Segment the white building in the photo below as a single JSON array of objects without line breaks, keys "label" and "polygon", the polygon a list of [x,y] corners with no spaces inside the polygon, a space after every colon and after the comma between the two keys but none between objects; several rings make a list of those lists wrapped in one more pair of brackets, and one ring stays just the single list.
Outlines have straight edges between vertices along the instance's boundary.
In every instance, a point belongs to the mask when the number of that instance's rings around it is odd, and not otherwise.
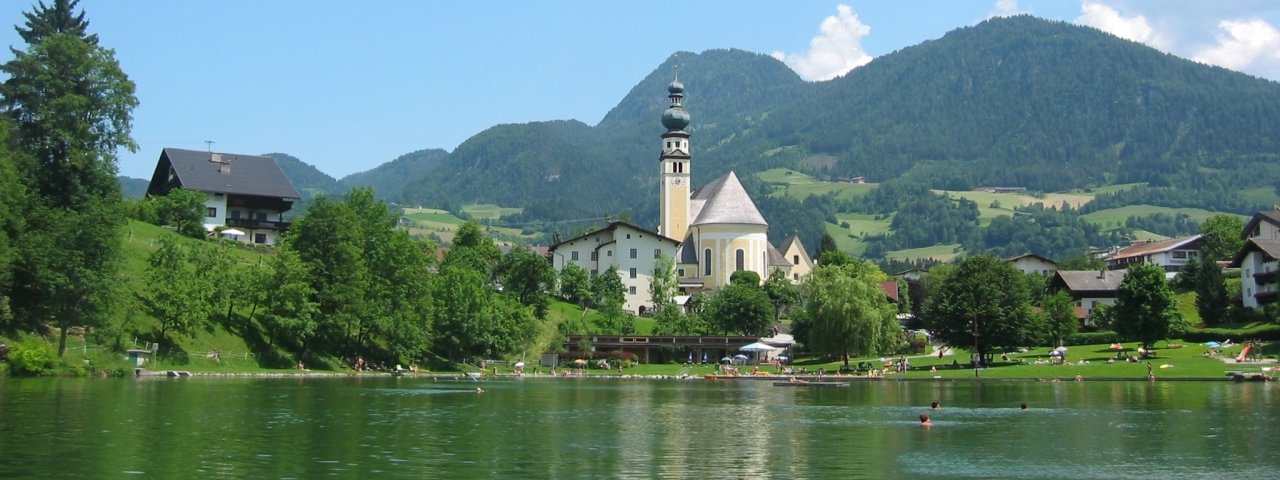
[{"label": "white building", "polygon": [[1233,258],[1231,266],[1240,268],[1242,305],[1248,308],[1257,308],[1280,299],[1280,232],[1280,210],[1260,212],[1251,219],[1242,232],[1245,242],[1241,249]]},{"label": "white building", "polygon": [[227,236],[236,241],[274,245],[291,223],[284,221],[283,214],[301,197],[272,157],[234,154],[166,148],[162,151],[146,193],[151,196],[166,196],[174,187],[204,193],[206,215],[203,222],[207,228],[222,227],[241,234]]},{"label": "white building", "polygon": [[662,114],[662,124],[667,130],[661,135],[659,215],[660,225],[655,233],[620,221],[603,229],[551,246],[553,267],[558,271],[571,262],[597,274],[606,271],[610,265],[617,266],[628,292],[624,310],[642,314],[648,307],[648,289],[656,256],[662,254],[673,260],[680,289],[685,293],[711,291],[728,284],[733,273],[739,271],[754,271],[764,280],[775,270],[780,270],[793,282],[798,282],[813,269],[813,262],[799,240],[792,235],[781,250],[770,244],[767,237],[768,225],[734,172],[730,172],[695,190],[692,186],[692,153],[690,134],[685,130],[691,119],[682,104],[684,86],[677,79],[668,86],[670,105]]},{"label": "white building", "polygon": [[571,263],[583,268],[594,276],[602,273],[615,266],[627,291],[622,309],[631,313],[642,314],[651,307],[649,289],[656,260],[661,256],[672,259],[679,243],[654,232],[622,222],[614,222],[602,229],[573,238],[553,246],[550,252],[553,268],[558,272]]},{"label": "white building", "polygon": [[1024,254],[1003,260],[1007,263],[1010,263],[1014,268],[1026,274],[1030,274],[1051,275],[1057,271],[1057,263],[1048,258],[1033,254]]}]

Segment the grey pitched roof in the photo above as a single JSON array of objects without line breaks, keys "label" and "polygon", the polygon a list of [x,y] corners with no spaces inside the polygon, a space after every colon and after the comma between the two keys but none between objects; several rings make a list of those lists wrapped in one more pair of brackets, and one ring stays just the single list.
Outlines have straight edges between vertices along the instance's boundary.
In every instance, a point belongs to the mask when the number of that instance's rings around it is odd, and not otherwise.
[{"label": "grey pitched roof", "polygon": [[[682,242],[677,253],[678,263],[685,264],[699,264],[697,250],[693,241],[692,233],[688,233]],[[691,248],[684,248],[688,246]]]},{"label": "grey pitched roof", "polygon": [[1066,271],[1058,270],[1056,276],[1055,283],[1059,282],[1072,292],[1112,292],[1117,290],[1127,274],[1127,270],[1109,270],[1099,271],[1095,270],[1077,271]]},{"label": "grey pitched roof", "polygon": [[[180,186],[185,189],[213,193],[217,193],[298,199],[300,195],[272,157],[164,148],[148,188],[148,193],[162,194],[172,187]],[[221,162],[212,161],[216,154]],[[170,178],[171,170],[176,180]]]},{"label": "grey pitched roof", "polygon": [[1280,209],[1269,211],[1261,211],[1254,215],[1246,224],[1241,233],[1241,239],[1248,238],[1250,234],[1254,231],[1260,222],[1264,222],[1279,226],[1280,226]]},{"label": "grey pitched roof", "polygon": [[[614,232],[620,228],[626,228],[641,233],[651,235],[659,240],[673,243],[679,245],[678,241],[669,237],[666,237],[658,233],[626,222],[618,221],[614,221],[602,228],[588,232],[578,236],[557,243],[549,247],[549,250],[556,250],[562,245],[577,241],[583,238],[603,232],[607,231]],[[611,243],[612,241],[604,243]]]},{"label": "grey pitched roof", "polygon": [[716,224],[737,224],[768,225],[734,173],[731,171],[699,189],[690,196],[693,201],[691,206],[695,208],[693,225]]},{"label": "grey pitched roof", "polygon": [[1247,239],[1242,247],[1233,258],[1230,265],[1237,268],[1241,266],[1245,256],[1252,251],[1260,251],[1268,258],[1273,260],[1280,259],[1280,239],[1270,239],[1256,237]]},{"label": "grey pitched roof", "polygon": [[1115,262],[1123,259],[1146,256],[1178,249],[1191,248],[1197,248],[1202,237],[1201,233],[1186,237],[1179,237],[1160,241],[1140,243],[1122,249],[1118,252],[1107,259],[1110,262]]},{"label": "grey pitched roof", "polygon": [[792,266],[791,262],[787,260],[784,254],[779,251],[774,245],[768,243],[768,253],[767,257],[769,266]]}]

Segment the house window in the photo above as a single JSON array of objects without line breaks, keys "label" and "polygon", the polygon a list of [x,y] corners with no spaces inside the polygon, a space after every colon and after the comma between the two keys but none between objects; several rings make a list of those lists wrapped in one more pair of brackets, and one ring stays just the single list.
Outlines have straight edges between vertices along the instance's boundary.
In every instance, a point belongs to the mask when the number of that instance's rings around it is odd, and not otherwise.
[{"label": "house window", "polygon": [[637,293],[637,288],[634,286],[630,286],[628,291],[630,292],[628,293],[633,295]]},{"label": "house window", "polygon": [[206,216],[207,217],[212,218],[217,217],[217,208],[215,207],[207,207]]},{"label": "house window", "polygon": [[798,273],[794,273],[792,274],[793,280],[799,281],[798,280]]},{"label": "house window", "polygon": [[241,217],[241,211],[239,210],[233,210],[229,211],[229,218],[232,219],[240,219]]},{"label": "house window", "polygon": [[744,269],[745,257],[745,253],[743,249],[738,249],[735,253],[735,267],[736,271],[741,271]]},{"label": "house window", "polygon": [[577,251],[572,251],[571,254],[571,260],[574,261],[578,261],[579,259],[579,252]]},{"label": "house window", "polygon": [[594,269],[590,270],[590,274],[593,278],[594,277],[598,275],[598,270]]},{"label": "house window", "polygon": [[607,257],[612,257],[613,250],[611,250],[607,251]]},{"label": "house window", "polygon": [[259,244],[267,244],[267,235],[263,233],[258,233],[254,235],[254,243]]},{"label": "house window", "polygon": [[678,269],[678,276],[682,278],[685,277],[685,269],[681,268],[682,269]]},{"label": "house window", "polygon": [[661,250],[659,249],[655,249],[654,252],[654,259],[658,259],[661,258]]},{"label": "house window", "polygon": [[1187,258],[1187,252],[1185,251],[1179,251],[1177,250],[1172,252],[1172,254],[1173,258],[1178,259],[1183,259]]},{"label": "house window", "polygon": [[629,239],[631,238],[631,234],[626,234],[626,238]]},{"label": "house window", "polygon": [[629,250],[629,258],[634,259],[638,258],[638,253],[637,249],[633,248]]},{"label": "house window", "polygon": [[710,276],[712,271],[712,258],[710,249],[704,249],[704,255],[703,264],[704,276]]},{"label": "house window", "polygon": [[262,221],[267,221],[267,213],[265,212],[256,212],[254,215],[255,220]]},{"label": "house window", "polygon": [[590,255],[590,260],[593,261],[597,261],[598,259],[598,252],[596,251],[592,251]]},{"label": "house window", "polygon": [[793,265],[798,265],[799,263],[799,256],[797,255],[793,255]]},{"label": "house window", "polygon": [[635,268],[630,268],[629,271],[629,276],[632,280],[633,279],[637,278],[637,269]]}]

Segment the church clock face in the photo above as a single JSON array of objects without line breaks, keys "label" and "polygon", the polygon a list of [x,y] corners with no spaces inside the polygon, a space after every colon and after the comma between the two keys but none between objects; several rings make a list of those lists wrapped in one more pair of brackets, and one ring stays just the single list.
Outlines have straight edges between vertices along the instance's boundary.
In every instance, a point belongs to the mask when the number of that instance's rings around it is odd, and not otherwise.
[{"label": "church clock face", "polygon": [[673,180],[673,184],[678,186],[683,184],[683,179],[681,178],[676,178]]}]

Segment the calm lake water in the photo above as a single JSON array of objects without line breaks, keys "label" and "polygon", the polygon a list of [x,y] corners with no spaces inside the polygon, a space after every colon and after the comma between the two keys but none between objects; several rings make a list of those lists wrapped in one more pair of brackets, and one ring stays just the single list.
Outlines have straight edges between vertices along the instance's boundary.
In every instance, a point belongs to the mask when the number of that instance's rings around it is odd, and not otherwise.
[{"label": "calm lake water", "polygon": [[[479,395],[473,383],[415,378],[357,378],[259,379],[196,378],[192,379],[0,379],[0,478],[559,478],[1274,478],[1280,477],[1280,390],[1274,383],[1162,382],[860,382],[846,388],[778,387],[767,381],[529,379],[488,381]],[[934,427],[923,429],[916,418],[935,399],[943,406],[933,413]]]}]

